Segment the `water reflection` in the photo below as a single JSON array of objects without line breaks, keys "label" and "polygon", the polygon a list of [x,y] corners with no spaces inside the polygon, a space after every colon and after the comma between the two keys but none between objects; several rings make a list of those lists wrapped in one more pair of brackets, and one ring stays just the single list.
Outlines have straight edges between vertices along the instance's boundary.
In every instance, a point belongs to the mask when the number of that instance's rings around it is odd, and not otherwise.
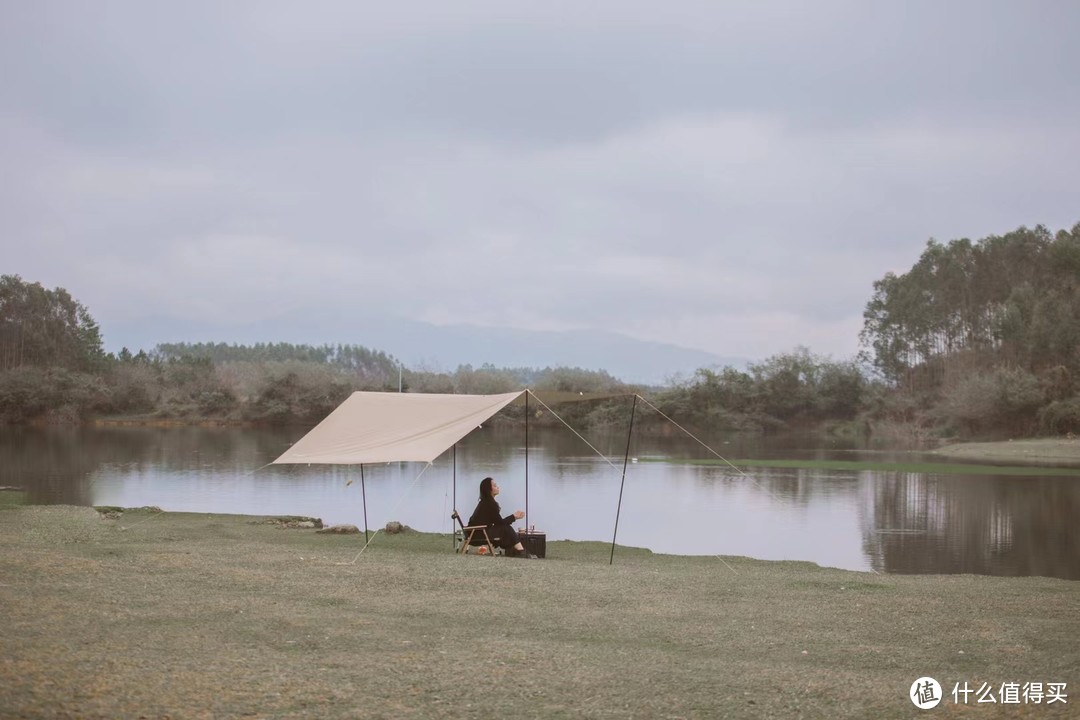
[{"label": "water reflection", "polygon": [[[1080,481],[1067,477],[946,476],[896,472],[755,468],[742,473],[730,467],[634,462],[628,467],[617,541],[671,553],[741,555],[758,558],[806,560],[829,566],[894,573],[973,573],[1003,575],[1043,575],[1080,579]],[[313,515],[329,523],[363,524],[359,468],[335,466],[264,466],[304,433],[297,429],[257,430],[203,428],[0,429],[0,485],[25,487],[29,503],[132,506],[153,505],[176,511]],[[424,531],[450,532],[452,508],[468,515],[475,503],[479,480],[488,475],[499,477],[505,510],[525,509],[525,452],[523,432],[484,428],[460,442],[455,458],[448,452],[420,475],[423,465],[398,463],[363,468],[370,527],[396,519]],[[626,438],[622,433],[599,434],[587,440],[609,456],[606,462],[569,431],[534,430],[530,433],[528,522],[548,531],[549,539],[612,540]],[[860,448],[844,446],[813,447],[806,437],[710,437],[709,443],[728,457],[851,457]],[[704,458],[709,453],[691,440],[660,435],[635,437],[630,450],[633,457]]]},{"label": "water reflection", "polygon": [[1075,519],[1080,511],[1080,489],[1076,478],[1003,478],[999,476],[945,476],[908,473],[877,473],[866,503],[865,552],[875,560],[875,568],[885,572],[910,573],[969,573],[1003,575],[1040,575],[1080,579],[1080,536]]}]

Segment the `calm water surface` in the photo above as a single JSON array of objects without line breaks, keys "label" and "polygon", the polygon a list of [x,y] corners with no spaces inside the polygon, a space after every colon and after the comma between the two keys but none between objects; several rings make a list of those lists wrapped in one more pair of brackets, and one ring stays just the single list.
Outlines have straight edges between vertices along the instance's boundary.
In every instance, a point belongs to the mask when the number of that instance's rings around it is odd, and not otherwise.
[{"label": "calm water surface", "polygon": [[[666,553],[739,555],[764,559],[806,560],[825,566],[893,573],[971,573],[1001,575],[1043,575],[1080,580],[1080,477],[945,475],[901,472],[750,468],[742,474],[730,468],[641,461],[628,464],[618,527],[618,542]],[[0,485],[26,488],[29,503],[134,506],[155,505],[170,511],[317,516],[329,524],[350,523],[364,527],[359,468],[329,466],[265,466],[305,432],[301,429],[127,428],[0,429]],[[364,466],[368,526],[374,529],[396,519],[419,530],[450,533],[453,507],[467,517],[475,504],[478,481],[489,474],[499,479],[503,510],[525,509],[526,450],[522,431],[482,428],[469,436],[425,471],[421,463]],[[612,541],[626,434],[586,436],[609,460],[601,458],[568,430],[533,430],[528,447],[528,523],[548,532],[548,539]],[[708,438],[714,449],[729,458],[912,460],[911,454],[870,453],[799,436]],[[693,460],[713,457],[707,450],[688,438],[634,436],[630,456]]]}]

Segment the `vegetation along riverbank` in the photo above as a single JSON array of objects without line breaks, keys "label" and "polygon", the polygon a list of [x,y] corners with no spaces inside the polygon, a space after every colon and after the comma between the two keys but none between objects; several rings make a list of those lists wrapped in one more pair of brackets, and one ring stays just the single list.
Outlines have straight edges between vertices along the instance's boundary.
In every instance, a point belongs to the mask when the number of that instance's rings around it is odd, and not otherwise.
[{"label": "vegetation along riverbank", "polygon": [[[601,368],[461,366],[451,372],[406,367],[390,353],[350,342],[317,346],[270,343],[251,345],[162,342],[152,348],[104,352],[103,333],[89,311],[64,288],[48,289],[12,274],[0,277],[0,423],[75,423],[97,418],[116,418],[121,422],[180,422],[314,425],[356,389],[451,393],[496,393],[522,389],[605,395],[606,399],[560,406],[560,416],[577,427],[626,425],[630,393],[645,393],[659,411],[701,434],[814,427],[845,435],[934,444],[942,438],[993,439],[1080,434],[1080,225],[1054,232],[1040,225],[978,240],[929,241],[918,261],[905,273],[887,273],[875,282],[864,311],[860,355],[846,359],[823,357],[802,346],[741,367],[704,367],[657,387],[641,387],[614,377]],[[664,425],[661,414],[642,407],[635,421],[644,432]],[[497,422],[521,422],[524,408],[505,409]],[[537,410],[535,423],[557,423],[552,413]]]},{"label": "vegetation along riverbank", "polygon": [[[805,563],[755,561],[744,558],[662,556],[621,546],[608,566],[609,546],[598,543],[551,542],[545,561],[454,556],[449,536],[410,533],[378,536],[361,555],[362,538],[283,529],[260,518],[134,511],[104,515],[91,508],[25,506],[0,509],[0,603],[5,609],[5,630],[0,635],[0,717],[229,717],[560,718],[702,717],[907,718],[918,712],[907,695],[917,677],[935,677],[947,696],[935,712],[944,717],[1074,717],[1080,678],[1080,583],[1053,579],[968,576],[889,576],[826,569]],[[975,705],[954,703],[952,689],[1014,683],[1066,683],[1067,703]]]}]

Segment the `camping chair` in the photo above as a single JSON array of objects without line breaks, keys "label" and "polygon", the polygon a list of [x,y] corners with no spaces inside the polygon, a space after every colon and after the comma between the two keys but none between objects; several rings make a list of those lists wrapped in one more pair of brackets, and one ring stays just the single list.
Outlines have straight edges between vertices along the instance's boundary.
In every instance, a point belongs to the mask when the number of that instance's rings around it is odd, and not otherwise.
[{"label": "camping chair", "polygon": [[478,547],[478,552],[483,553],[484,547],[491,556],[496,555],[496,548],[488,532],[487,525],[465,526],[458,512],[455,510],[451,517],[458,522],[459,528],[455,529],[455,553],[466,554],[471,547]]}]

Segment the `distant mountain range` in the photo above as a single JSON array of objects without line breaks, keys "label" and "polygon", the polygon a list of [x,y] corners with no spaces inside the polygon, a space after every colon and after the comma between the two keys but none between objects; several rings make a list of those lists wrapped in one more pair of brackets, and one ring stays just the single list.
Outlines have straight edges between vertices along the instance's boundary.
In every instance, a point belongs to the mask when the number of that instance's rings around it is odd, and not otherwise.
[{"label": "distant mountain range", "polygon": [[149,317],[126,323],[106,324],[102,327],[106,349],[115,353],[125,346],[132,351],[152,349],[161,342],[219,342],[248,345],[260,342],[287,342],[297,344],[353,344],[384,352],[400,360],[409,369],[453,372],[459,365],[539,368],[563,366],[605,371],[623,381],[653,385],[665,384],[675,376],[692,374],[697,368],[729,365],[741,368],[749,361],[745,358],[719,356],[705,351],[661,343],[644,341],[608,331],[534,331],[521,329],[467,325],[439,326],[413,320],[318,314],[291,313],[266,322],[234,324],[195,323],[168,317]]}]

